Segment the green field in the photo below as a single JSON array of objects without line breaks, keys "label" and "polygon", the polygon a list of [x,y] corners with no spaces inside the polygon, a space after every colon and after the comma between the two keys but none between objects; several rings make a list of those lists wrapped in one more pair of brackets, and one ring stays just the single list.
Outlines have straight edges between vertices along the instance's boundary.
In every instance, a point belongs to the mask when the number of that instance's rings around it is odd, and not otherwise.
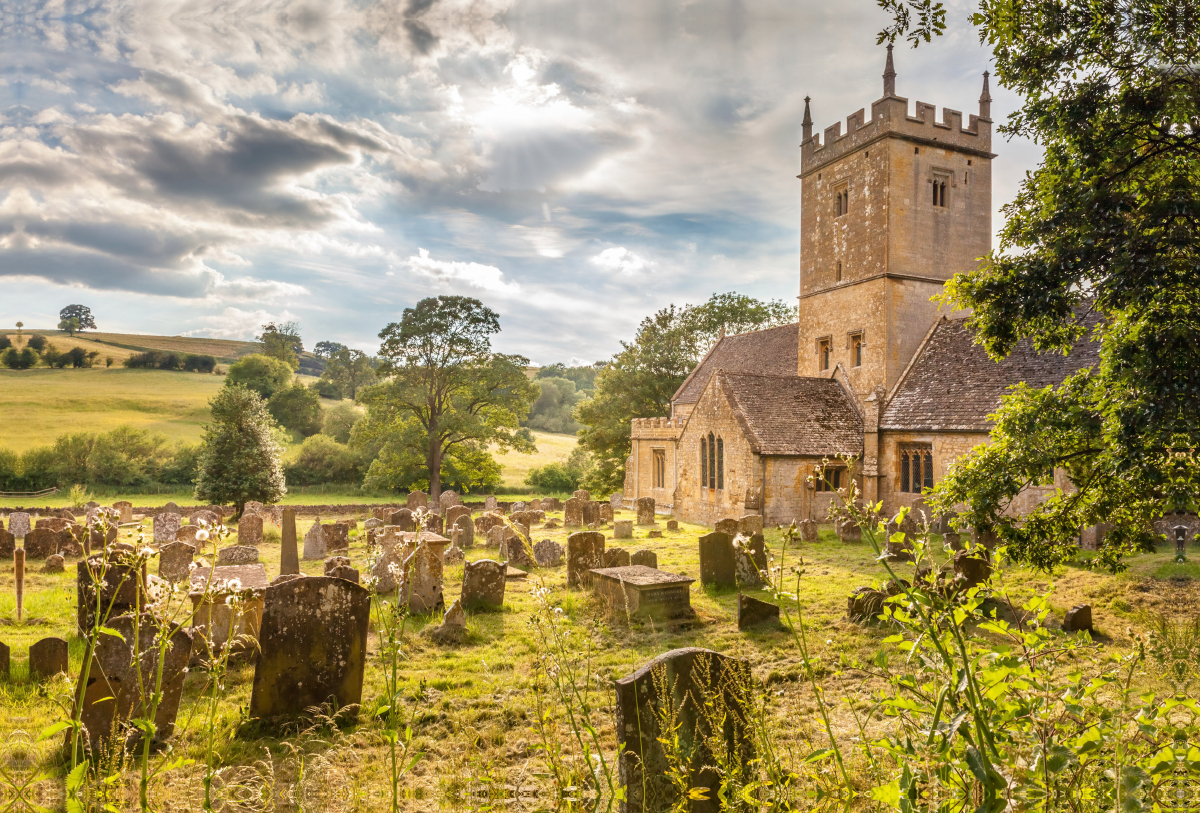
[{"label": "green field", "polygon": [[[23,335],[43,335],[55,345],[64,350],[76,346],[99,352],[101,362],[110,355],[118,362],[131,355],[148,350],[159,350],[171,352],[214,356],[220,362],[229,363],[245,355],[260,351],[260,345],[254,342],[178,336],[172,337],[151,335],[107,333],[87,331],[73,337],[56,330],[24,330]],[[6,334],[15,343],[20,343],[18,334],[10,331]]]},{"label": "green field", "polygon": [[511,452],[496,455],[496,459],[503,468],[502,486],[507,489],[525,488],[525,480],[531,469],[553,462],[565,462],[578,443],[576,436],[533,432],[537,449],[534,454]]}]

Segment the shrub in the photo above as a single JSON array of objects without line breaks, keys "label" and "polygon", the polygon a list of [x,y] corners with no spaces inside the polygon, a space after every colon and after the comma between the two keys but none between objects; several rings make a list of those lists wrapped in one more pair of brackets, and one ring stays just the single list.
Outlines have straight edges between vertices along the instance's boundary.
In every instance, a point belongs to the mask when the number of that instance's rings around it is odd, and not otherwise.
[{"label": "shrub", "polygon": [[[206,502],[235,505],[239,515],[247,501],[253,500],[265,503],[275,503],[287,493],[281,459],[282,449],[273,436],[275,425],[261,396],[244,386],[234,384],[225,386],[210,402],[212,422],[206,426],[196,483],[196,498]],[[290,379],[291,371],[283,362],[269,360],[285,368]]]},{"label": "shrub", "polygon": [[286,466],[287,480],[294,485],[314,485],[328,483],[358,483],[362,481],[363,469],[361,456],[349,447],[324,434],[315,434],[304,441],[295,459]]},{"label": "shrub", "polygon": [[290,384],[293,377],[292,368],[284,361],[261,354],[251,354],[240,359],[228,368],[226,386],[242,386],[267,399]]},{"label": "shrub", "polygon": [[320,397],[333,400],[342,400],[342,395],[341,388],[335,383],[326,378],[323,378],[309,385]]},{"label": "shrub", "polygon": [[196,354],[187,354],[183,360],[183,368],[188,371],[212,374],[216,365],[216,358],[210,355]]},{"label": "shrub", "polygon": [[173,371],[185,370],[203,372],[212,372],[215,367],[215,358],[207,355],[181,354],[157,350],[151,350],[128,357],[123,363],[126,368],[140,368]]},{"label": "shrub", "polygon": [[77,484],[73,484],[69,490],[68,501],[73,508],[80,509],[84,507],[89,502],[93,502],[93,495],[83,485]]},{"label": "shrub", "polygon": [[23,489],[21,459],[19,455],[11,450],[4,448],[0,448],[0,491],[19,491]]},{"label": "shrub", "polygon": [[339,443],[349,443],[352,428],[363,418],[362,413],[351,404],[339,404],[325,410],[322,428],[322,433],[331,437]]},{"label": "shrub", "polygon": [[12,341],[5,335],[0,335],[0,351],[5,350],[13,346]]},{"label": "shrub", "polygon": [[268,409],[277,422],[285,428],[306,437],[317,434],[322,428],[322,411],[318,395],[300,383],[295,383],[291,386],[280,390],[271,396],[268,402]]},{"label": "shrub", "polygon": [[43,335],[31,335],[26,343],[26,347],[31,349],[39,353],[43,351],[48,344],[48,340]]},{"label": "shrub", "polygon": [[44,363],[51,368],[60,369],[64,368],[70,361],[69,354],[61,352],[52,344],[47,343],[41,353],[41,358]]},{"label": "shrub", "polygon": [[4,351],[0,358],[5,366],[11,369],[20,370],[32,368],[38,363],[38,354],[28,347],[18,351],[15,347],[10,347]]},{"label": "shrub", "polygon": [[580,481],[579,472],[568,469],[566,465],[560,462],[553,462],[531,470],[526,478],[525,483],[537,490],[548,493],[558,493],[571,492],[577,489]]},{"label": "shrub", "polygon": [[165,484],[193,485],[197,475],[201,448],[199,444],[179,443],[175,448],[168,463],[164,466],[158,477],[159,481]]}]

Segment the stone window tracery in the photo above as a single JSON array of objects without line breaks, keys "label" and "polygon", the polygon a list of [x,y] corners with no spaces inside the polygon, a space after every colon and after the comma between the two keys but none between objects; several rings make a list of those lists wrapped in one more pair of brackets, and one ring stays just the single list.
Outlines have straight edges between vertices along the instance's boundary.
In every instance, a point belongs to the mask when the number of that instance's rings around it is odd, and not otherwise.
[{"label": "stone window tracery", "polygon": [[900,466],[900,491],[904,493],[921,493],[924,488],[932,488],[934,484],[933,471],[932,443],[904,443],[899,446]]},{"label": "stone window tracery", "polygon": [[665,450],[659,449],[653,450],[653,488],[665,488],[665,481],[666,459]]}]

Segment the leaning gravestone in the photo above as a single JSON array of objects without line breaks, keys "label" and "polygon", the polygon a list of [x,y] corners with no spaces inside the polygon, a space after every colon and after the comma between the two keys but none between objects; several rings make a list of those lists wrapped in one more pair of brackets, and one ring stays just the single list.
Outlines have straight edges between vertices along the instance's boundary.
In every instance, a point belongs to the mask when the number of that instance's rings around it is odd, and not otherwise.
[{"label": "leaning gravestone", "polygon": [[17,538],[22,538],[28,535],[31,529],[31,519],[29,514],[25,512],[14,512],[9,514],[8,529],[11,534]]},{"label": "leaning gravestone", "polygon": [[453,526],[460,531],[459,542],[459,546],[465,550],[473,547],[475,527],[469,515],[458,517]]},{"label": "leaning gravestone", "polygon": [[584,501],[578,498],[574,497],[564,502],[564,527],[570,528],[575,527],[582,527],[584,523]]},{"label": "leaning gravestone", "polygon": [[180,541],[175,541],[162,546],[159,551],[159,563],[158,574],[160,578],[173,583],[187,580],[190,576],[191,566],[196,549],[193,545]]},{"label": "leaning gravestone", "polygon": [[335,711],[361,703],[370,610],[370,595],[366,588],[343,579],[331,577],[309,577],[290,580],[265,589],[265,607],[259,634],[259,655],[255,670],[249,713],[251,717],[263,719],[303,715],[309,707],[330,703]]},{"label": "leaning gravestone", "polygon": [[410,492],[407,497],[406,506],[409,510],[415,510],[421,508],[427,508],[429,499],[427,494],[418,491],[416,492]]},{"label": "leaning gravestone", "polygon": [[47,637],[30,646],[28,667],[30,679],[37,680],[50,677],[59,673],[69,673],[69,648],[68,643],[65,639],[57,637]]},{"label": "leaning gravestone", "polygon": [[655,500],[651,497],[641,497],[636,500],[637,522],[638,525],[651,525],[655,524]]},{"label": "leaning gravestone", "polygon": [[118,515],[118,521],[123,524],[129,523],[133,522],[133,506],[131,502],[127,501],[117,501],[113,503],[113,509],[117,511]]},{"label": "leaning gravestone", "polygon": [[541,567],[556,567],[562,564],[564,552],[562,546],[553,540],[545,539],[535,544],[533,550],[537,564]]},{"label": "leaning gravestone", "polygon": [[327,547],[325,533],[318,516],[304,538],[303,560],[325,559],[327,554]]},{"label": "leaning gravestone", "polygon": [[243,513],[238,523],[237,537],[239,546],[252,546],[256,547],[262,544],[263,534],[263,517],[258,514]]},{"label": "leaning gravestone", "polygon": [[43,559],[58,552],[58,534],[47,528],[36,528],[29,531],[25,536],[23,545],[28,559]]},{"label": "leaning gravestone", "polygon": [[153,524],[153,538],[155,543],[160,545],[174,541],[181,524],[181,519],[179,513],[165,512],[154,515]]},{"label": "leaning gravestone", "polygon": [[736,562],[733,545],[733,539],[728,533],[714,532],[699,538],[699,550],[701,582],[703,586],[736,587]]},{"label": "leaning gravestone", "polygon": [[425,541],[421,541],[415,550],[404,562],[402,573],[404,581],[401,585],[401,598],[406,601],[410,611],[414,613],[428,613],[444,606],[443,591],[443,565],[441,552]]},{"label": "leaning gravestone", "polygon": [[590,585],[590,570],[602,567],[605,541],[603,533],[590,531],[572,533],[568,538],[567,551],[568,585]]},{"label": "leaning gravestone", "polygon": [[835,532],[839,540],[843,542],[857,542],[861,541],[861,530],[855,521],[849,518],[835,519]]},{"label": "leaning gravestone", "polygon": [[493,527],[504,524],[504,520],[501,514],[497,512],[488,512],[474,519],[474,527],[475,533],[481,534],[487,536]]},{"label": "leaning gravestone", "polygon": [[657,569],[657,556],[655,552],[650,550],[642,549],[631,554],[629,564],[635,566],[645,566],[653,569]]},{"label": "leaning gravestone", "polygon": [[[173,732],[192,646],[192,637],[186,629],[174,624],[164,628],[147,612],[135,623],[134,615],[128,614],[109,619],[106,625],[119,635],[105,634],[98,636],[86,686],[77,686],[76,702],[81,708],[81,718],[90,752],[97,756],[123,722],[147,715],[149,710],[144,710],[139,685],[154,686],[159,676],[159,637],[166,631],[168,642],[161,672],[161,695],[154,720],[156,741],[166,740]],[[138,736],[131,733],[127,746],[135,744]]]},{"label": "leaning gravestone", "polygon": [[259,548],[249,545],[240,544],[223,548],[218,551],[217,566],[228,566],[254,564],[259,562]]},{"label": "leaning gravestone", "polygon": [[499,554],[500,559],[511,566],[527,570],[537,566],[537,562],[530,547],[519,535],[509,533],[501,546]]},{"label": "leaning gravestone", "polygon": [[280,575],[300,574],[297,538],[297,531],[295,519],[295,508],[283,508],[281,519],[281,540]]},{"label": "leaning gravestone", "polygon": [[738,598],[738,629],[743,630],[767,622],[773,622],[778,623],[780,616],[780,606],[739,593]]},{"label": "leaning gravestone", "polygon": [[[704,649],[686,648],[665,653],[616,683],[616,729],[619,740],[619,780],[627,795],[621,804],[621,813],[653,813],[670,808],[678,795],[671,778],[673,765],[663,750],[662,741],[668,737],[659,724],[668,717],[676,728],[674,735],[687,762],[687,788],[708,788],[704,798],[693,799],[686,809],[694,813],[717,813],[720,809],[721,775],[715,767],[719,757],[711,753],[709,743],[715,739],[724,752],[719,758],[734,758],[740,765],[727,768],[743,776],[754,757],[749,710],[745,704],[751,680],[749,662]],[[723,730],[711,731],[705,708],[710,702],[725,711]]]},{"label": "leaning gravestone", "polygon": [[609,505],[613,511],[620,510],[623,508],[624,498],[622,492],[615,492],[610,496]]},{"label": "leaning gravestone", "polygon": [[506,578],[506,566],[502,563],[485,559],[475,562],[465,562],[464,568],[461,598],[463,607],[467,609],[499,609],[503,608]]},{"label": "leaning gravestone", "polygon": [[629,539],[633,538],[633,520],[618,520],[614,522],[614,539]]},{"label": "leaning gravestone", "polygon": [[506,525],[495,525],[488,531],[487,538],[487,543],[489,547],[502,547],[506,541],[507,537],[511,534],[511,530]]},{"label": "leaning gravestone", "polygon": [[1076,605],[1066,612],[1064,619],[1063,628],[1064,632],[1075,632],[1084,631],[1093,632],[1092,611],[1090,605],[1083,604],[1081,605]]}]

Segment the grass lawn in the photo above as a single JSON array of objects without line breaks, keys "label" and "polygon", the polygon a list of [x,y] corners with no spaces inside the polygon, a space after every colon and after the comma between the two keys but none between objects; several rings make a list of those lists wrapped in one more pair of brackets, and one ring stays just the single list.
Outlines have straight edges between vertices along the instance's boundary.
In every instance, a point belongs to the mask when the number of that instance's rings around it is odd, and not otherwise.
[{"label": "grass lawn", "polygon": [[[414,749],[424,754],[403,784],[410,801],[404,810],[482,809],[497,799],[522,795],[529,809],[554,807],[537,725],[536,661],[545,655],[530,620],[539,612],[534,590],[545,586],[550,604],[560,608],[574,637],[568,654],[590,688],[591,718],[609,760],[616,752],[612,682],[658,654],[678,647],[699,646],[750,659],[756,676],[770,692],[769,715],[783,746],[802,754],[822,744],[821,726],[796,647],[785,630],[768,627],[742,633],[736,629],[736,592],[703,589],[697,580],[690,591],[697,618],[685,623],[650,623],[610,614],[586,591],[566,587],[566,566],[534,570],[525,580],[508,582],[503,612],[468,614],[468,638],[459,645],[437,645],[419,632],[441,617],[418,616],[408,621],[401,674],[405,719],[411,719]],[[387,752],[379,723],[364,717],[358,725],[283,736],[245,721],[254,669],[243,664],[232,671],[216,717],[217,761],[250,777],[271,774],[277,792],[322,801],[303,810],[386,810]],[[890,630],[845,619],[846,595],[854,588],[886,577],[866,544],[843,545],[826,526],[818,542],[782,551],[780,531],[768,528],[766,538],[775,562],[786,569],[804,559],[799,602],[827,696],[867,696],[873,685],[836,667],[842,656],[872,659]],[[72,685],[65,677],[38,687],[26,681],[27,646],[46,635],[71,639],[72,672],[80,668],[82,645],[74,636],[74,566],[69,560],[67,574],[42,574],[35,563],[26,590],[26,611],[40,622],[14,625],[12,570],[0,574],[0,638],[12,649],[12,678],[0,686],[0,732],[8,739],[32,737],[61,716],[54,701],[68,697]],[[1172,559],[1167,552],[1133,558],[1130,570],[1116,577],[1071,567],[1056,575],[1052,601],[1057,614],[1079,602],[1091,603],[1105,652],[1119,653],[1131,646],[1125,630],[1158,604],[1161,581],[1155,577]],[[710,529],[684,524],[670,532],[660,518],[661,539],[647,539],[648,528],[636,527],[635,539],[607,542],[631,550],[646,548],[656,551],[660,569],[699,577],[697,537]],[[203,759],[207,725],[201,712],[206,673],[196,668],[188,675],[171,758]],[[170,810],[198,810],[200,765],[183,765],[163,774],[155,798],[170,799]],[[363,696],[368,706],[382,696],[384,674],[377,637],[372,637]],[[1047,576],[1017,569],[1007,572],[1008,586],[1018,600],[1051,583]],[[260,549],[269,577],[279,572],[278,535],[268,530],[268,540]],[[444,575],[447,605],[460,595],[462,566],[451,564]],[[561,706],[550,710],[558,743],[573,749]],[[34,747],[37,764],[48,771],[61,771],[50,744]],[[847,737],[855,735],[846,705],[834,703],[835,727]],[[532,538],[565,541],[565,530],[534,528]],[[366,552],[361,537],[355,537],[348,555],[361,568]],[[497,558],[497,550],[478,546],[467,551],[469,559]],[[322,562],[303,562],[305,573],[320,574]],[[302,536],[312,520],[302,519],[298,530]]]},{"label": "grass lawn", "polygon": [[531,455],[512,451],[494,456],[503,469],[502,478],[502,486],[507,489],[525,489],[525,479],[532,469],[553,462],[565,462],[578,443],[577,437],[573,435],[554,434],[534,431],[534,435],[537,451]]}]

